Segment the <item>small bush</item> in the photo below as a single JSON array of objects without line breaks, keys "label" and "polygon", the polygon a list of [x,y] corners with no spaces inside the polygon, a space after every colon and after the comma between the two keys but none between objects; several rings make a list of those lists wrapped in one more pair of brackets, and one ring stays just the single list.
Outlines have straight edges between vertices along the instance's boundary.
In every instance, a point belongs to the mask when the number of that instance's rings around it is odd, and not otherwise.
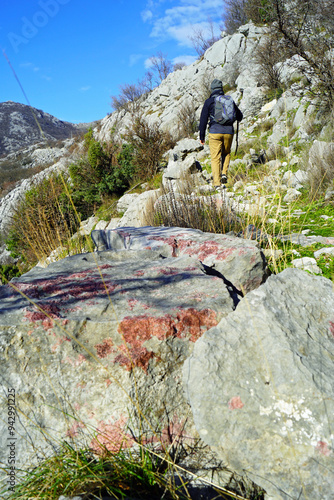
[{"label": "small bush", "polygon": [[283,87],[281,81],[282,65],[278,64],[287,58],[288,56],[284,46],[281,41],[280,37],[275,33],[269,33],[256,48],[253,55],[254,61],[259,68],[258,75],[259,83],[267,87],[269,91],[277,95]]},{"label": "small bush", "polygon": [[73,202],[81,217],[85,218],[91,215],[101,204],[106,197],[110,197],[113,194],[122,194],[130,185],[135,175],[135,167],[133,161],[133,149],[131,145],[123,145],[121,149],[117,146],[102,144],[94,139],[91,129],[85,136],[85,155],[76,163],[72,163],[69,167],[69,172],[73,186],[72,195]]},{"label": "small bush", "polygon": [[156,122],[151,125],[142,115],[134,115],[132,126],[128,128],[127,134],[125,135],[125,139],[133,150],[133,162],[136,166],[136,177],[140,180],[147,180],[153,177],[157,174],[162,157],[165,152],[174,147],[175,142],[169,132],[163,131],[160,125]]},{"label": "small bush", "polygon": [[182,138],[186,138],[193,135],[198,129],[198,123],[196,119],[196,109],[193,101],[187,101],[181,105],[178,112],[179,128],[180,139]]},{"label": "small bush", "polygon": [[187,498],[176,493],[177,489],[173,481],[167,474],[169,467],[168,463],[145,450],[136,454],[122,451],[114,454],[109,453],[102,457],[95,457],[90,449],[77,450],[65,442],[57,454],[44,460],[35,468],[27,471],[22,481],[15,488],[15,492],[10,497],[11,499],[22,500],[29,498],[42,499],[46,500],[57,499],[63,494],[73,496],[81,494],[86,498],[101,498],[107,494],[116,499],[130,498],[150,498],[155,499],[166,498],[166,500]]},{"label": "small bush", "polygon": [[0,283],[5,284],[13,278],[15,277],[19,277],[21,274],[21,272],[18,266],[14,264],[8,265],[4,264],[6,265],[0,265]]}]

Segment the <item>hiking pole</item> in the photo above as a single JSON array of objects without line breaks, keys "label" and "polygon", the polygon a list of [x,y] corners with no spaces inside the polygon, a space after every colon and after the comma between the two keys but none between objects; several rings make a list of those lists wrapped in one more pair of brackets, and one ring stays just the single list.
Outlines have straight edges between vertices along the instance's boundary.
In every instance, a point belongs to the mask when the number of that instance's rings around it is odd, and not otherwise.
[{"label": "hiking pole", "polygon": [[236,144],[235,155],[237,154],[238,146],[238,141],[239,125],[239,121],[237,121],[237,127],[236,140]]}]

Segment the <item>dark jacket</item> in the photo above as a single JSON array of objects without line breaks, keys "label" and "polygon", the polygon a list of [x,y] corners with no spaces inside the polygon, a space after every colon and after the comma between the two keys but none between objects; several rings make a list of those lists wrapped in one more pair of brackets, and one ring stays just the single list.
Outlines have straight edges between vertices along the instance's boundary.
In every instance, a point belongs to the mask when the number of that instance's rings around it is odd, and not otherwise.
[{"label": "dark jacket", "polygon": [[[200,140],[203,141],[205,140],[205,136],[207,124],[209,119],[209,132],[215,134],[234,134],[234,130],[233,125],[221,125],[213,121],[212,115],[214,115],[214,97],[217,95],[224,95],[224,91],[218,90],[211,94],[210,98],[206,100],[203,106],[201,114],[199,128]],[[237,121],[241,121],[243,117],[242,113],[235,103],[234,104],[236,111]]]}]

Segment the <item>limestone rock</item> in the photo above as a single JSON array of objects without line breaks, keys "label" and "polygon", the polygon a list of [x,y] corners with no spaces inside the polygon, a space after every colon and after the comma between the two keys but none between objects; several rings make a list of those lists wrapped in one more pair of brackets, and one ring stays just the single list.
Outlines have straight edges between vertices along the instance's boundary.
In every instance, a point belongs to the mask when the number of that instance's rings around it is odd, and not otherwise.
[{"label": "limestone rock", "polygon": [[214,268],[238,289],[243,289],[246,293],[255,288],[265,281],[267,274],[265,258],[256,242],[249,240],[221,234],[205,233],[199,230],[186,228],[152,227],[148,226],[137,228],[129,227],[116,229],[109,231],[93,231],[91,235],[93,240],[97,247],[115,251],[120,250],[142,250],[146,249],[157,250],[165,257],[175,257],[185,255],[191,256],[199,260],[205,265]]},{"label": "limestone rock", "polygon": [[289,203],[295,201],[301,194],[301,192],[294,188],[288,188],[287,193],[282,200]]},{"label": "limestone rock", "polygon": [[325,247],[327,248],[322,248],[314,252],[314,256],[316,259],[320,257],[322,255],[334,255],[334,247]]},{"label": "limestone rock", "polygon": [[61,158],[58,162],[51,166],[27,179],[18,182],[14,189],[11,190],[7,195],[0,199],[0,234],[5,235],[9,226],[12,221],[13,214],[16,206],[24,196],[25,193],[35,185],[41,182],[46,178],[57,172],[64,172],[66,169],[68,160],[65,158]]},{"label": "limestone rock", "polygon": [[[63,440],[82,446],[88,445],[97,452],[105,446],[112,451],[134,446],[134,436],[141,434],[142,442],[167,444],[182,437],[191,445],[196,435],[188,405],[183,397],[181,370],[185,358],[189,356],[196,339],[234,309],[239,300],[237,292],[220,277],[208,274],[198,259],[187,256],[162,258],[159,251],[150,250],[106,252],[77,255],[49,265],[47,269],[36,268],[5,286],[0,287],[0,343],[1,359],[0,372],[1,394],[5,396],[10,388],[15,390],[17,417],[15,429],[18,438],[16,467],[21,468],[50,452]],[[8,423],[3,417],[0,421],[0,462],[7,460]],[[2,397],[0,403],[2,415],[7,415],[7,397]]]},{"label": "limestone rock", "polygon": [[125,194],[118,200],[117,205],[117,211],[120,212],[125,212],[129,207],[136,199],[139,195],[138,193],[128,193],[126,194]]},{"label": "limestone rock", "polygon": [[297,172],[293,172],[290,170],[286,171],[283,176],[282,181],[284,185],[285,183],[288,187],[297,189],[297,190],[303,187],[303,185],[307,182],[308,178],[308,176],[306,172],[299,169]]},{"label": "limestone rock", "polygon": [[324,278],[310,275],[300,270],[290,268],[275,276],[271,276],[264,285],[248,294],[239,304],[236,310],[221,321],[218,326],[207,332],[196,343],[192,354],[184,366],[184,382],[197,429],[203,440],[217,451],[221,459],[226,461],[233,470],[244,471],[258,484],[262,486],[272,500],[304,499],[317,498],[327,500],[334,498],[333,472],[334,468],[333,436],[334,394],[334,295],[332,282]]},{"label": "limestone rock", "polygon": [[123,216],[120,220],[118,224],[119,227],[128,226],[141,227],[144,223],[146,210],[149,210],[150,204],[153,205],[158,195],[159,190],[149,190],[151,191],[146,191],[140,194],[136,197],[133,200],[129,205],[126,211]]},{"label": "limestone rock", "polygon": [[167,155],[170,160],[178,161],[176,160],[184,160],[188,154],[201,151],[205,148],[200,142],[194,139],[186,139],[179,140],[176,145],[172,150],[168,151]]},{"label": "limestone rock", "polygon": [[293,259],[291,262],[293,266],[293,267],[304,270],[304,271],[308,271],[314,274],[322,274],[322,273],[321,269],[317,266],[316,260],[315,258],[307,257],[303,257],[298,259]]},{"label": "limestone rock", "polygon": [[163,183],[165,184],[167,180],[174,179],[181,179],[190,174],[196,173],[198,170],[196,158],[192,155],[187,157],[184,161],[171,161],[169,162],[166,170],[163,175]]}]

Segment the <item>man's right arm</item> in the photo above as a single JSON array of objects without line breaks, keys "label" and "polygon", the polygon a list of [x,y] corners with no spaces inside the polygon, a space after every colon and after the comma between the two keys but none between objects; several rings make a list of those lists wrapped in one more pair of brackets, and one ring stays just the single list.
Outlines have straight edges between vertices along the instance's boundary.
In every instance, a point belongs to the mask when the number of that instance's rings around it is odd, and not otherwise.
[{"label": "man's right arm", "polygon": [[205,140],[205,136],[206,130],[209,114],[209,105],[208,100],[206,100],[203,106],[200,118],[199,131],[199,137],[201,144],[204,144]]}]

